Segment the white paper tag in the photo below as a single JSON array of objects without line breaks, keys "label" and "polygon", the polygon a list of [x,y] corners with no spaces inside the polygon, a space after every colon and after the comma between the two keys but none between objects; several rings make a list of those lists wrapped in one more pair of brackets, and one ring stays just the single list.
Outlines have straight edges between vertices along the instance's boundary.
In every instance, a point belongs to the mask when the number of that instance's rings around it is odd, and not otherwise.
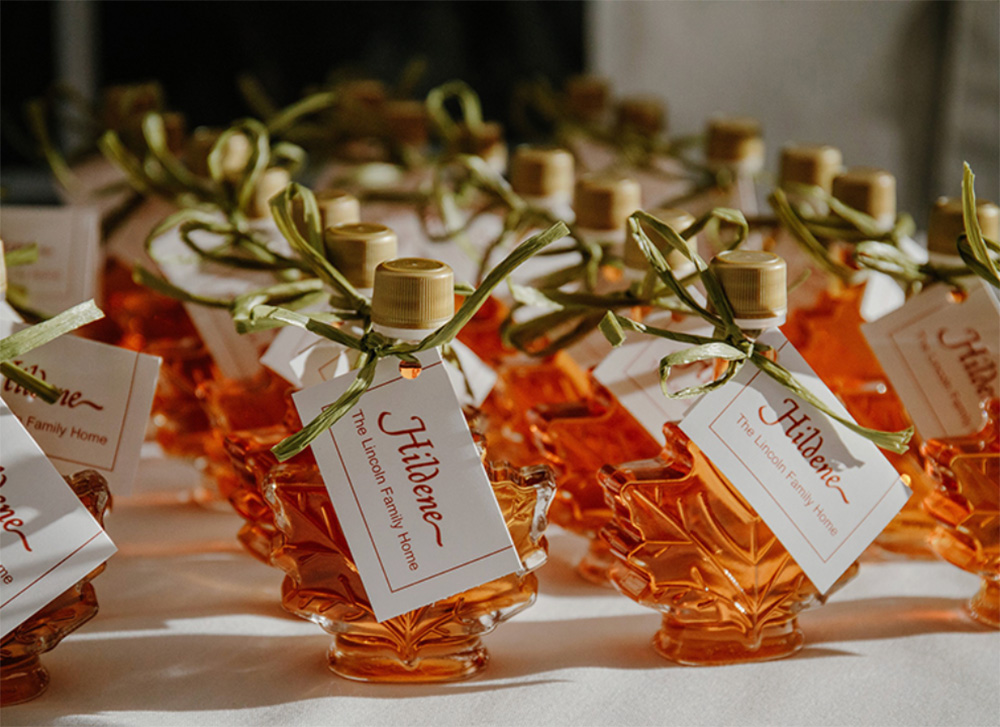
[{"label": "white paper tag", "polygon": [[9,284],[24,286],[27,292],[27,305],[51,315],[98,296],[98,278],[102,261],[99,246],[99,217],[95,207],[32,207],[4,206],[0,211],[0,235],[8,252],[31,243],[38,243],[39,259],[31,264],[8,268]]},{"label": "white paper tag", "polygon": [[906,299],[905,292],[899,284],[890,276],[869,270],[859,309],[860,314],[864,321],[875,321],[897,309],[904,304]]},{"label": "white paper tag", "polygon": [[[658,366],[661,358],[691,345],[635,333],[628,333],[626,342],[611,352],[592,373],[595,379],[607,388],[636,420],[659,442],[662,435],[664,422],[679,421],[695,402],[697,398],[670,399],[661,392]],[[714,364],[710,360],[672,369],[669,382],[671,391],[707,384],[714,379]],[[650,325],[695,335],[712,336],[713,327],[697,316],[690,316],[679,322],[674,322],[669,314],[651,317],[647,321]]]},{"label": "white paper tag", "polygon": [[158,267],[145,251],[146,239],[155,227],[173,212],[177,211],[177,207],[168,201],[155,197],[148,197],[112,231],[104,242],[107,254],[130,266],[140,264],[155,271]]},{"label": "white paper tag", "polygon": [[[398,359],[388,358],[378,364],[373,384],[357,406],[311,445],[377,619],[382,621],[523,569],[438,352],[434,350],[417,354],[423,368],[419,377],[411,381],[400,376]],[[310,421],[345,391],[354,379],[353,373],[295,393],[293,399],[304,423]]]},{"label": "white paper tag", "polygon": [[0,463],[0,515],[2,522],[0,533],[0,583],[3,587],[0,599],[0,637],[4,637],[56,597],[110,557],[117,548],[48,460],[9,408],[0,400],[0,439],[4,443]]},{"label": "white paper tag", "polygon": [[[159,268],[169,282],[199,295],[228,299],[275,283],[274,277],[266,273],[241,271],[237,275],[231,267],[206,262],[188,248],[176,228],[155,239],[152,248]],[[238,334],[227,310],[186,303],[185,308],[223,375],[233,379],[246,379],[254,377],[260,370],[260,350],[273,339],[275,331],[266,331],[245,335]],[[291,254],[272,222],[271,226],[259,225],[258,232],[266,237],[274,250],[283,254]],[[220,243],[215,236],[201,234],[192,233],[192,239],[201,246],[208,249]]]},{"label": "white paper tag", "polygon": [[[128,197],[130,190],[126,174],[101,154],[96,154],[72,166],[71,170],[79,186],[70,191],[60,185],[56,185],[57,193],[64,204],[91,205],[96,206],[102,218],[117,208]],[[123,187],[120,191],[106,194],[106,189],[113,185],[119,185]]]},{"label": "white paper tag", "polygon": [[293,326],[288,326],[280,330],[260,360],[261,364],[293,385],[300,388],[304,385],[299,374],[291,362],[312,347],[322,343],[325,339],[307,330]]},{"label": "white paper tag", "polygon": [[359,352],[348,348],[329,340],[321,340],[308,347],[292,360],[289,365],[294,375],[300,382],[300,387],[304,388],[333,379],[345,374],[353,369]]},{"label": "white paper tag", "polygon": [[873,323],[863,324],[862,331],[911,416],[915,426],[925,439],[968,434],[978,430],[982,424],[979,404],[988,397],[996,397],[1000,388],[1000,305],[984,284],[978,282],[971,287],[968,298],[961,304],[955,302],[946,286],[934,286],[911,300],[900,309]]},{"label": "white paper tag", "polygon": [[[95,469],[106,478],[113,495],[127,495],[132,492],[146,426],[149,417],[160,364],[160,358],[72,336],[63,336],[33,350],[13,361],[19,367],[63,389],[63,394],[55,404],[48,404],[30,395],[10,380],[2,379],[2,397],[61,473],[71,474],[83,469]],[[0,339],[24,327],[8,321],[0,321]]]},{"label": "white paper tag", "polygon": [[[826,592],[904,505],[911,493],[892,466],[871,442],[838,424],[813,407],[805,403],[751,364],[746,364],[732,382],[702,397],[679,424],[755,509],[820,592]],[[776,348],[779,362],[831,409],[844,417],[850,416],[779,331],[767,331],[759,340]]]}]

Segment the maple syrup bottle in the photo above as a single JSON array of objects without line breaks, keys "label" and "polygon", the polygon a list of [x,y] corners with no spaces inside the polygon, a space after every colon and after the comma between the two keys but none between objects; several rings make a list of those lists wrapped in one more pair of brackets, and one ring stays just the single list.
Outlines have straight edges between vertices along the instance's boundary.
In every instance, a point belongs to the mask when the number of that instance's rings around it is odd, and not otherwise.
[{"label": "maple syrup bottle", "polygon": [[[5,707],[34,699],[44,692],[50,681],[49,671],[41,664],[40,655],[55,648],[64,637],[76,630],[96,615],[98,606],[92,580],[105,569],[103,563],[4,637],[0,643],[0,705]],[[110,506],[111,497],[106,480],[94,470],[84,470],[64,478],[87,509],[103,527],[104,516]]]},{"label": "maple syrup bottle", "polygon": [[765,151],[759,120],[749,117],[716,117],[708,121],[706,131],[705,161],[709,169],[717,174],[724,184],[721,188],[716,188],[682,206],[697,216],[717,207],[726,207],[739,210],[749,217],[757,216],[760,206],[755,178],[764,169]]},{"label": "maple syrup bottle", "polygon": [[[336,638],[329,650],[329,666],[337,675],[353,680],[389,682],[431,682],[450,681],[470,677],[485,667],[489,657],[479,638],[531,604],[537,595],[537,578],[532,572],[546,560],[545,515],[554,486],[547,467],[518,468],[486,462],[481,438],[474,434],[488,476],[526,572],[502,577],[386,621],[377,623],[326,488],[315,465],[286,464],[273,468],[264,485],[264,496],[275,513],[276,537],[270,562],[287,573],[281,590],[284,609],[315,622]],[[419,340],[449,319],[454,311],[452,270],[438,261],[409,258],[383,263],[377,270],[371,317],[381,333],[407,340]]]},{"label": "maple syrup bottle", "polygon": [[[796,621],[798,612],[825,599],[742,495],[675,423],[664,424],[665,445],[657,457],[602,468],[597,475],[613,517],[600,533],[615,558],[610,571],[612,582],[624,595],[663,614],[661,628],[654,638],[654,646],[663,657],[687,665],[713,665],[768,660],[789,656],[800,649],[804,639]],[[738,323],[752,336],[783,321],[786,306],[784,262],[774,253],[738,250],[720,253],[710,264],[733,308]],[[854,576],[858,567],[855,563],[837,582],[831,592]]]},{"label": "maple syrup bottle", "polygon": [[[590,397],[579,401],[541,404],[528,411],[527,419],[535,443],[556,475],[557,490],[550,512],[551,521],[590,540],[588,552],[577,566],[578,573],[590,582],[604,586],[609,585],[608,570],[613,560],[609,548],[598,536],[600,529],[611,520],[611,514],[597,479],[597,473],[606,463],[655,457],[661,446],[607,388],[590,375],[589,380]],[[626,240],[624,259],[629,277],[644,277],[649,265],[637,243],[630,237]],[[694,265],[685,257],[665,244],[657,234],[650,238],[664,246],[660,251],[679,279],[694,271]],[[695,221],[693,216],[681,210],[653,210],[652,215],[677,230],[682,231]],[[649,309],[632,309],[637,318],[645,317]],[[688,241],[693,248],[698,243],[695,237]]]},{"label": "maple syrup bottle", "polygon": [[1000,523],[997,516],[1000,508],[1000,399],[993,397],[983,402],[985,420],[981,430],[970,435],[928,440],[923,446],[922,451],[938,484],[924,499],[923,506],[938,524],[930,537],[931,547],[938,556],[964,570],[982,577],[981,589],[964,607],[975,621],[996,628],[1000,627]]},{"label": "maple syrup bottle", "polygon": [[[243,391],[215,385],[201,392],[206,397],[212,397],[206,408],[211,412],[216,436],[227,457],[226,467],[219,467],[218,481],[221,492],[244,520],[237,537],[251,555],[266,563],[270,557],[274,531],[273,513],[264,500],[261,487],[270,470],[279,464],[270,449],[302,426],[290,399],[290,389],[271,376],[276,385],[262,396],[253,388]],[[396,256],[397,240],[395,233],[385,226],[372,223],[346,223],[326,228],[324,237],[326,257],[362,295],[371,298],[375,270],[379,264]],[[319,203],[357,210],[356,198],[336,195]],[[290,461],[314,464],[310,449]],[[330,219],[344,209],[326,209],[323,219]],[[312,349],[331,349],[321,341]],[[280,402],[273,398],[280,391]],[[260,407],[261,397],[267,406]]]},{"label": "maple syrup bottle", "polygon": [[[861,331],[864,316],[867,281],[847,285],[835,279],[813,307],[795,310],[782,330],[820,378],[837,396],[860,425],[885,431],[899,431],[912,425],[910,417]],[[934,487],[934,482],[925,470],[918,436],[913,436],[905,453],[884,452],[885,456],[914,492],[909,501],[876,539],[875,544],[886,553],[911,558],[933,558],[926,539],[935,525],[919,504]],[[886,171],[867,168],[853,168],[834,177],[833,196],[850,206],[871,216],[884,228],[889,229],[896,217],[895,178]]]},{"label": "maple syrup bottle", "polygon": [[[779,185],[785,192],[791,206],[809,218],[820,218],[829,215],[829,210],[825,202],[799,193],[793,185],[808,185],[818,187],[828,194],[832,193],[833,179],[843,170],[842,155],[839,149],[830,145],[787,144],[782,148],[779,169]],[[780,228],[775,234],[771,250],[785,259],[788,266],[788,280],[795,285],[808,270],[808,277],[789,291],[788,309],[793,312],[801,308],[814,305],[828,285],[828,275],[816,265],[787,230]]]}]

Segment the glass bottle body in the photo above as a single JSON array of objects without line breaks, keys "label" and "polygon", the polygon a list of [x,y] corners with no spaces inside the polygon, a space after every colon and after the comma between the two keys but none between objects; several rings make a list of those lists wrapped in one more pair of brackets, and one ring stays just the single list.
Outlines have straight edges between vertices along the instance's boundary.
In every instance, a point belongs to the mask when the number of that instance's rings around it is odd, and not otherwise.
[{"label": "glass bottle body", "polygon": [[[782,331],[823,381],[839,398],[856,421],[863,426],[886,431],[897,431],[913,425],[908,414],[861,331],[863,285],[833,287],[822,293],[814,306],[793,312]],[[927,539],[936,524],[921,507],[921,502],[936,486],[926,470],[918,436],[914,435],[905,454],[897,454],[887,451],[883,453],[900,475],[904,477],[914,494],[874,543],[885,552],[908,558],[933,558]]]},{"label": "glass bottle body", "polygon": [[277,530],[271,562],[287,574],[282,586],[282,604],[286,610],[319,625],[334,637],[328,656],[330,669],[343,678],[362,681],[395,682],[439,682],[468,678],[485,667],[489,657],[479,638],[535,601],[538,580],[532,572],[546,561],[545,514],[554,487],[547,467],[516,469],[486,464],[486,470],[525,570],[524,574],[511,574],[380,623],[376,621],[324,483],[315,465],[285,464],[273,469],[264,486],[264,494],[274,513]]},{"label": "glass bottle body", "polygon": [[591,540],[588,551],[576,568],[586,580],[599,585],[607,585],[612,557],[606,544],[597,537],[600,529],[612,519],[596,474],[605,464],[635,458],[655,457],[661,447],[604,386],[591,379],[592,395],[585,400],[538,405],[529,410],[527,420],[535,443],[555,473],[557,489],[550,513],[550,519],[561,527]]},{"label": "glass bottle body", "polygon": [[[603,467],[598,476],[613,518],[600,533],[615,558],[610,570],[611,581],[624,595],[662,613],[662,624],[654,639],[654,646],[663,657],[685,665],[713,665],[770,660],[792,655],[802,647],[803,637],[797,621],[798,612],[825,600],[752,507],[691,440],[674,424],[664,425],[665,446],[656,458]],[[855,576],[858,567],[856,563],[834,584],[831,593]]]},{"label": "glass bottle body", "polygon": [[1000,627],[1000,400],[993,398],[983,403],[987,421],[979,431],[971,435],[928,440],[921,449],[939,486],[924,498],[923,507],[938,524],[929,538],[930,546],[938,556],[964,570],[982,577],[981,589],[966,605],[967,612],[976,620],[989,626]]},{"label": "glass bottle body", "polygon": [[[47,669],[41,664],[40,655],[55,648],[63,638],[90,620],[98,611],[96,596],[91,581],[105,569],[103,563],[57,597],[3,638],[0,644],[0,704],[7,706],[28,701],[42,694],[48,686],[50,678]],[[106,480],[94,470],[85,470],[64,478],[81,501],[102,526],[104,515],[110,506],[111,497]]]}]

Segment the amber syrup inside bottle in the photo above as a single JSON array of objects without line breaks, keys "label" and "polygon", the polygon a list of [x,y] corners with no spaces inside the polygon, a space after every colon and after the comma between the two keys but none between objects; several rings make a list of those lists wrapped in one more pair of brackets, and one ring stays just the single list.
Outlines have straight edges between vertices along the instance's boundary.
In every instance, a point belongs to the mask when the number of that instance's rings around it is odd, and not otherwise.
[{"label": "amber syrup inside bottle", "polygon": [[[686,665],[713,665],[778,659],[799,651],[804,639],[796,619],[800,610],[825,600],[756,511],[676,424],[664,424],[665,445],[657,456],[614,466],[606,464],[597,475],[613,517],[600,533],[615,558],[610,568],[611,581],[625,596],[662,613],[662,626],[653,639],[656,650],[667,659]],[[782,322],[786,306],[785,263],[773,253],[734,251],[720,253],[710,265],[729,299],[737,319],[751,334]],[[858,571],[855,563],[837,582],[831,591],[846,583]]]},{"label": "amber syrup inside bottle", "polygon": [[[92,580],[104,570],[105,565],[101,564],[4,637],[0,644],[0,704],[8,706],[28,701],[37,697],[44,692],[50,681],[49,671],[40,662],[40,655],[55,648],[64,637],[76,630],[96,615],[98,606]],[[104,516],[111,504],[111,497],[106,480],[94,470],[86,470],[64,477],[79,499],[103,527]]]},{"label": "amber syrup inside bottle", "polygon": [[992,398],[983,403],[985,422],[980,430],[970,435],[928,440],[922,448],[938,486],[924,498],[923,507],[937,524],[930,538],[930,546],[938,556],[966,571],[979,575],[982,579],[981,589],[966,605],[966,610],[975,620],[993,627],[1000,627],[1000,400]]},{"label": "amber syrup inside bottle", "polygon": [[[535,443],[555,472],[557,489],[550,513],[551,521],[590,540],[588,551],[577,567],[578,573],[593,584],[610,586],[608,570],[613,559],[606,544],[598,538],[599,531],[611,518],[596,473],[607,463],[655,457],[661,446],[611,393],[590,375],[588,379],[589,396],[583,400],[538,404],[528,411],[527,420]],[[641,280],[649,268],[645,257],[633,239],[627,238],[623,258],[628,281]],[[654,232],[650,237],[664,246],[659,249],[678,279],[694,271],[694,266],[681,254],[668,248]],[[682,232],[696,220],[693,216],[681,210],[661,209],[650,213],[674,229]],[[636,306],[630,312],[640,321],[651,312],[650,308]],[[697,238],[691,237],[689,246],[696,250]]]},{"label": "amber syrup inside bottle", "polygon": [[203,382],[195,392],[209,420],[211,429],[205,441],[205,474],[210,487],[215,487],[211,499],[231,500],[236,490],[240,489],[240,478],[227,451],[226,438],[233,434],[282,424],[288,408],[289,383],[264,368],[255,377],[243,380],[219,378]]},{"label": "amber syrup inside bottle", "polygon": [[[841,401],[859,425],[887,431],[898,431],[913,425],[909,415],[861,330],[863,302],[868,281],[850,285],[837,281],[821,295],[814,305],[793,312],[782,330],[813,370]],[[886,553],[911,558],[934,558],[927,540],[935,524],[921,507],[921,502],[935,487],[933,479],[927,474],[918,436],[914,436],[903,454],[883,453],[914,493],[905,506],[876,539],[875,544]],[[846,203],[890,224],[895,216],[895,179],[885,171],[862,168],[842,173],[833,180],[833,194]]]},{"label": "amber syrup inside bottle", "polygon": [[484,465],[525,571],[497,579],[380,623],[375,618],[326,488],[314,464],[283,464],[273,469],[264,485],[264,494],[273,511],[277,530],[270,562],[287,573],[282,586],[282,605],[287,611],[314,622],[335,637],[328,654],[329,669],[346,679],[380,682],[440,682],[467,678],[482,670],[489,660],[480,637],[533,603],[539,586],[533,572],[546,561],[545,512],[554,487],[547,467],[514,469],[504,465]]}]

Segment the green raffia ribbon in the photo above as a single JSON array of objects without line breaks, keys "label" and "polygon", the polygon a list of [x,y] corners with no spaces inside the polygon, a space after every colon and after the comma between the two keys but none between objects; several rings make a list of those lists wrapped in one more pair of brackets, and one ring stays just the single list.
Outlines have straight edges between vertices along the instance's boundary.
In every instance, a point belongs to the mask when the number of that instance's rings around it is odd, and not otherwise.
[{"label": "green raffia ribbon", "polygon": [[[586,292],[566,292],[545,287],[538,289],[511,286],[515,301],[521,305],[530,305],[548,309],[539,316],[523,322],[506,324],[502,331],[506,344],[536,356],[547,356],[583,338],[599,326],[605,317],[605,312],[638,306],[646,306],[688,314],[696,312],[697,303],[685,288],[699,279],[697,272],[680,280],[677,289],[663,283],[659,272],[652,267],[645,280],[625,290],[603,295]],[[635,218],[651,226],[661,236],[671,235],[675,239],[690,239],[715,221],[723,222],[736,227],[736,234],[728,249],[736,248],[746,240],[749,234],[749,225],[740,211],[724,208],[716,208],[705,214],[679,233],[651,215],[644,213]],[[549,341],[540,348],[535,343],[549,338],[553,330],[563,328],[571,325],[569,330]]]},{"label": "green raffia ribbon", "polygon": [[103,313],[95,306],[93,299],[73,307],[47,320],[24,329],[0,340],[0,373],[16,384],[50,404],[56,402],[62,393],[60,389],[32,375],[12,363],[14,359],[39,347],[70,331],[103,317]]},{"label": "green raffia ribbon", "polygon": [[[868,439],[881,448],[898,453],[905,452],[913,431],[913,427],[897,432],[887,432],[866,428],[836,413],[798,382],[790,372],[766,356],[770,348],[754,341],[736,324],[733,310],[717,278],[700,257],[688,248],[682,237],[668,226],[643,212],[636,212],[630,218],[629,225],[632,233],[650,264],[667,287],[674,291],[697,314],[715,327],[715,337],[708,337],[671,331],[643,324],[609,311],[601,323],[601,330],[613,346],[619,346],[625,340],[624,331],[629,330],[688,344],[692,347],[666,355],[659,363],[660,386],[665,396],[672,398],[697,396],[718,388],[731,380],[748,361],[798,397],[849,429]],[[689,295],[670,270],[660,252],[647,236],[640,221],[662,236],[673,249],[681,253],[694,264],[705,288],[710,307],[701,306]],[[671,367],[715,359],[727,360],[726,372],[713,382],[671,393],[668,386]]]},{"label": "green raffia ribbon", "polygon": [[977,206],[974,188],[974,175],[968,163],[964,163],[962,189],[963,220],[966,235],[957,242],[958,252],[971,271],[986,281],[995,288],[1000,288],[1000,272],[991,250],[995,253],[1000,252],[1000,245],[995,241],[990,241],[983,237],[977,213]]},{"label": "green raffia ribbon", "polygon": [[494,289],[519,265],[550,243],[565,236],[569,229],[561,222],[530,238],[516,248],[488,274],[482,284],[468,296],[455,314],[449,321],[417,343],[399,342],[369,329],[360,339],[317,319],[314,315],[304,315],[273,306],[260,305],[253,309],[251,317],[277,320],[284,324],[304,328],[346,347],[360,352],[357,364],[358,371],[354,381],[343,395],[299,431],[271,449],[279,461],[284,461],[303,451],[315,438],[328,429],[353,408],[371,385],[378,362],[385,357],[394,356],[404,361],[415,362],[414,354],[443,345],[451,341],[476,313]]}]

